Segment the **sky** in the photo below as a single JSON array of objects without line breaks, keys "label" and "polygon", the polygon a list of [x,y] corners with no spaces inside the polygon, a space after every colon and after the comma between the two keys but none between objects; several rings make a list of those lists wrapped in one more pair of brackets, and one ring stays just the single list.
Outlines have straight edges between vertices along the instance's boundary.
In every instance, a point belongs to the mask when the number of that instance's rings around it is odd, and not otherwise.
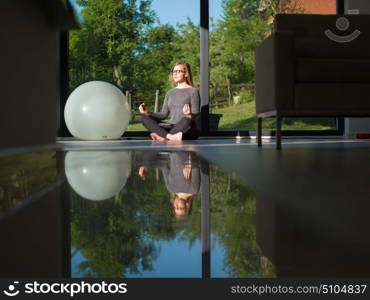
[{"label": "sky", "polygon": [[[160,24],[166,24],[168,23],[174,26],[178,23],[186,23],[188,16],[195,24],[199,24],[200,12],[200,0],[152,0],[152,8],[157,14],[159,18]],[[221,4],[222,0],[209,0],[209,4],[210,16],[215,20],[220,19],[222,11]],[[71,3],[78,9],[75,3],[75,0],[70,0]]]},{"label": "sky", "polygon": [[[192,21],[197,24],[199,23],[200,15],[200,0],[153,0],[152,7],[159,17],[162,24],[170,23],[172,25],[176,25],[176,22],[183,23],[187,21],[188,15]],[[210,17],[215,19],[219,19],[222,12],[221,9],[221,0],[209,0]]]}]

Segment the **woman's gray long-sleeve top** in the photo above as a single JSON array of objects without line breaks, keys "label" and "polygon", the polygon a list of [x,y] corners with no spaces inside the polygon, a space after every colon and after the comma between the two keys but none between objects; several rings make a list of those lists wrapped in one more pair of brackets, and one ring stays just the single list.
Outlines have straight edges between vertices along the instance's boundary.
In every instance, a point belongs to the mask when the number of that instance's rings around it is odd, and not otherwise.
[{"label": "woman's gray long-sleeve top", "polygon": [[183,112],[183,108],[185,104],[189,104],[192,116],[199,114],[200,110],[200,99],[198,89],[192,87],[188,88],[173,88],[166,93],[161,113],[150,113],[150,115],[159,120],[165,119],[170,115],[170,123],[175,124],[179,122],[184,116]]}]

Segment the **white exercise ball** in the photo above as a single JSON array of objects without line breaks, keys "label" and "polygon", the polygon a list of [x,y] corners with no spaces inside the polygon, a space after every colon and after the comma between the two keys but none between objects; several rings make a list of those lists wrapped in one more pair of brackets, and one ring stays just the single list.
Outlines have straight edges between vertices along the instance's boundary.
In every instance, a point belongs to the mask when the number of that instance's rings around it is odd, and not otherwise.
[{"label": "white exercise ball", "polygon": [[109,83],[101,81],[92,81],[83,84],[76,88],[70,95],[66,103],[64,113],[65,120],[67,127],[72,135],[77,138],[87,140],[95,140],[116,139],[121,137],[128,126],[131,114],[126,96],[116,87]]},{"label": "white exercise ball", "polygon": [[124,151],[68,151],[65,157],[65,172],[67,180],[73,190],[82,197],[89,200],[104,200],[109,199],[118,194],[124,187],[131,172],[131,153]]}]

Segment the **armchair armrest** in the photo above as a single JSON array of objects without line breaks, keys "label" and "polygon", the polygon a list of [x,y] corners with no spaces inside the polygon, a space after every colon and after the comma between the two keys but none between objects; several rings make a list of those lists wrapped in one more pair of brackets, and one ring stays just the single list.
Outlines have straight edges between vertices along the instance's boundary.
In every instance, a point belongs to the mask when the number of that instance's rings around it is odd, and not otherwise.
[{"label": "armchair armrest", "polygon": [[256,110],[257,114],[277,110],[293,108],[294,104],[294,33],[287,31],[274,32],[270,37],[263,41],[256,51],[255,64],[256,62]]}]

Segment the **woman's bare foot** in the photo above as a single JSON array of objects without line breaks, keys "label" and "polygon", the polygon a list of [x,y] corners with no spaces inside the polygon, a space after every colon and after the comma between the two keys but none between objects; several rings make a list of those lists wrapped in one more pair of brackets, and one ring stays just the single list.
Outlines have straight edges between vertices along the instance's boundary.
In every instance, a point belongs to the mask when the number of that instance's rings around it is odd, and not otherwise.
[{"label": "woman's bare foot", "polygon": [[150,133],[150,136],[153,141],[157,140],[156,139],[156,137],[154,133]]},{"label": "woman's bare foot", "polygon": [[157,141],[162,141],[160,142],[166,141],[166,138],[162,137],[155,133],[151,133],[150,135],[152,139],[152,140]]},{"label": "woman's bare foot", "polygon": [[181,132],[179,132],[175,134],[167,134],[166,138],[171,141],[182,141],[182,139],[183,133]]}]

